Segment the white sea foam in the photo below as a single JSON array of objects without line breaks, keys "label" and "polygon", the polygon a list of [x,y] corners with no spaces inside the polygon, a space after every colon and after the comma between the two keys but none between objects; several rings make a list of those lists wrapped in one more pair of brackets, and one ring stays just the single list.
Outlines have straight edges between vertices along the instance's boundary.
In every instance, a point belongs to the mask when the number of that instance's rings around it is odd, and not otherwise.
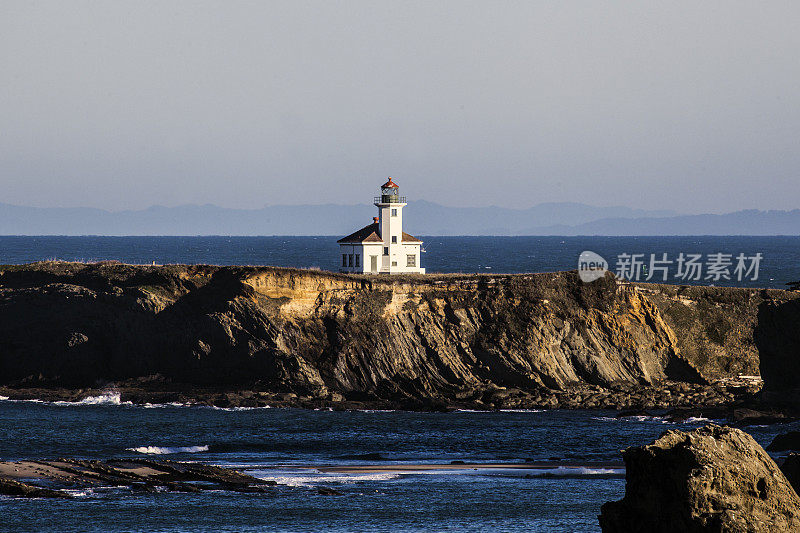
[{"label": "white sea foam", "polygon": [[466,409],[456,409],[455,412],[464,413],[494,413],[498,412],[513,413],[536,413],[543,412],[546,410],[540,409],[510,409],[488,410]]},{"label": "white sea foam", "polygon": [[106,392],[98,396],[91,396],[84,398],[76,403],[83,405],[121,405],[121,395],[117,392]]},{"label": "white sea foam", "polygon": [[77,489],[63,489],[63,491],[73,497],[84,497],[89,496],[94,494],[94,491],[90,489],[85,490]]},{"label": "white sea foam", "polygon": [[104,393],[98,396],[90,396],[78,401],[46,401],[39,399],[10,399],[4,396],[0,396],[0,401],[35,403],[58,406],[74,406],[97,405],[123,405],[127,406],[134,405],[129,401],[122,402],[119,393]]},{"label": "white sea foam", "polygon": [[222,407],[190,404],[188,403],[174,402],[159,404],[148,403],[142,404],[134,404],[130,401],[121,401],[121,395],[117,392],[105,392],[97,396],[89,396],[78,401],[44,401],[40,399],[34,399],[12,400],[5,396],[0,396],[0,401],[38,403],[59,406],[111,405],[128,406],[132,406],[149,409],[174,407],[187,408],[203,408],[228,412],[245,411],[260,409],[269,409],[273,407],[267,405],[260,407]]},{"label": "white sea foam", "polygon": [[582,476],[595,475],[624,475],[625,469],[605,468],[579,467],[559,467],[543,469],[538,469],[526,472],[533,476],[549,475],[566,476],[573,476],[578,475]]},{"label": "white sea foam", "polygon": [[169,447],[149,446],[143,446],[132,448],[127,448],[127,450],[145,454],[163,455],[167,454],[184,453],[192,453],[205,452],[209,450],[209,445],[203,445],[201,446]]},{"label": "white sea foam", "polygon": [[469,476],[494,477],[498,476],[505,477],[515,477],[570,476],[613,475],[624,475],[625,469],[597,467],[563,466],[547,467],[515,468],[510,465],[506,468],[494,466],[490,467],[483,467],[479,464],[467,465],[469,468],[448,469],[416,470],[412,467],[402,473],[429,476]]},{"label": "white sea foam", "polygon": [[146,403],[137,406],[142,408],[151,409],[157,408],[180,407],[190,407],[192,405],[179,402],[172,402],[168,403],[162,403],[158,404]]},{"label": "white sea foam", "polygon": [[670,420],[662,416],[633,416],[621,417],[619,418],[602,416],[604,417],[594,417],[591,419],[600,421],[631,422],[645,422],[649,421],[654,422],[659,422],[663,424],[695,424],[700,423],[713,422],[714,420],[702,416],[696,417],[689,417],[684,420]]},{"label": "white sea foam", "polygon": [[283,473],[275,473],[268,470],[254,470],[248,472],[251,476],[267,481],[275,481],[277,484],[297,487],[308,486],[314,486],[327,483],[339,483],[344,484],[368,481],[388,481],[400,477],[400,473],[391,472],[381,473],[353,474],[320,474],[316,475],[300,474],[295,475]]},{"label": "white sea foam", "polygon": [[650,421],[666,423],[667,421],[664,417],[656,416],[648,416],[638,415],[636,416],[612,417],[604,416],[596,417],[592,417],[592,420],[602,421],[617,422],[646,422]]},{"label": "white sea foam", "polygon": [[268,405],[261,407],[226,407],[208,406],[212,409],[216,410],[232,412],[241,411],[245,411],[261,409],[267,409],[272,408]]},{"label": "white sea foam", "polygon": [[58,401],[52,402],[52,405],[65,406],[96,405],[132,405],[131,401],[121,402],[121,396],[119,392],[113,392],[109,391],[97,396],[89,396],[77,401]]}]

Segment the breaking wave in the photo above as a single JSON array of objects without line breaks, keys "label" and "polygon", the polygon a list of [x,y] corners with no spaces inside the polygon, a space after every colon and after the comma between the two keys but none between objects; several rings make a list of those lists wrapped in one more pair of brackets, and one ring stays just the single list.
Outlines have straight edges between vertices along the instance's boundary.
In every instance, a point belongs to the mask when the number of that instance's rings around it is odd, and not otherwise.
[{"label": "breaking wave", "polygon": [[247,473],[264,481],[274,481],[278,484],[297,487],[314,486],[327,483],[340,483],[344,484],[368,481],[387,481],[399,478],[402,474],[393,472],[360,474],[353,474],[311,475],[305,474],[295,475],[280,473],[271,474],[267,469],[260,471],[251,471]]},{"label": "breaking wave", "polygon": [[592,417],[592,420],[614,422],[653,422],[670,423],[664,416],[656,416],[636,415],[634,416],[628,416],[618,417],[604,416]]},{"label": "breaking wave", "polygon": [[246,411],[264,409],[268,409],[272,408],[268,405],[261,407],[227,407],[207,406],[209,408],[215,410],[234,412],[239,411]]},{"label": "breaking wave", "polygon": [[593,420],[615,422],[659,422],[663,424],[697,424],[709,422],[714,422],[715,420],[700,416],[701,417],[689,417],[684,420],[678,419],[670,419],[665,416],[650,416],[639,415],[635,416],[613,417],[606,416],[592,417]]},{"label": "breaking wave", "polygon": [[160,408],[177,407],[190,407],[191,405],[185,403],[175,402],[171,402],[169,403],[165,403],[157,404],[147,403],[137,406],[148,409]]},{"label": "breaking wave", "polygon": [[201,446],[169,447],[149,446],[143,446],[132,448],[127,448],[128,451],[132,451],[144,454],[161,455],[183,453],[192,453],[205,452],[209,450],[209,445],[203,445]]},{"label": "breaking wave", "polygon": [[540,469],[529,472],[526,476],[533,477],[555,476],[560,477],[578,477],[601,476],[615,477],[618,476],[624,476],[626,470],[617,468],[579,467],[565,467],[562,466],[553,468]]},{"label": "breaking wave", "polygon": [[39,399],[16,399],[12,400],[5,396],[0,396],[0,401],[21,402],[34,403],[58,406],[74,406],[97,405],[124,405],[128,406],[133,404],[129,401],[122,402],[120,393],[116,392],[106,392],[96,396],[89,396],[77,401],[47,401]]},{"label": "breaking wave", "polygon": [[[56,405],[122,405],[120,392],[107,392],[97,396],[88,396],[77,402],[52,402]],[[130,402],[125,402],[125,404],[130,404]]]}]

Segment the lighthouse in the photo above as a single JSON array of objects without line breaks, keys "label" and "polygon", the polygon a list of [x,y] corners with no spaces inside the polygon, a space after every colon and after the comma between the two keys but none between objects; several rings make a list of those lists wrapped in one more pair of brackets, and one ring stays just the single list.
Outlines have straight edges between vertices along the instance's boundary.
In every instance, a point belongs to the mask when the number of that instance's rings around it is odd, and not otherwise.
[{"label": "lighthouse", "polygon": [[340,247],[339,271],[349,273],[393,274],[398,273],[425,273],[425,269],[420,267],[420,254],[422,241],[402,231],[403,209],[406,205],[405,197],[399,195],[399,186],[389,177],[387,182],[380,187],[380,195],[374,198],[374,204],[378,209],[378,216],[373,218],[372,223],[353,233],[337,241]]}]

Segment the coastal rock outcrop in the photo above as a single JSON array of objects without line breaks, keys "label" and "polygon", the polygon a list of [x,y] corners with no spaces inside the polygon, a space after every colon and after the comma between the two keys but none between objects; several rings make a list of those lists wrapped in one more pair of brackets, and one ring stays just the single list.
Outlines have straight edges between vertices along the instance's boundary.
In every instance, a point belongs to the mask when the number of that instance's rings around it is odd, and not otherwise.
[{"label": "coastal rock outcrop", "polygon": [[575,381],[606,386],[615,382],[654,383],[672,376],[698,377],[675,350],[676,339],[652,303],[635,291],[620,290],[612,277],[583,285],[572,272],[523,276],[446,276],[370,278],[300,270],[268,268],[181,266],[147,267],[50,263],[4,270],[0,279],[0,375],[4,381],[53,382],[76,386],[160,373],[175,380],[193,383],[242,383],[253,379],[294,392],[360,392],[383,396],[415,394],[488,382],[502,386],[558,388]]},{"label": "coastal rock outcrop", "polygon": [[777,435],[765,449],[769,451],[785,451],[789,450],[796,451],[800,451],[800,431],[789,431],[789,432]]},{"label": "coastal rock outcrop", "polygon": [[626,469],[626,491],[623,500],[603,504],[599,519],[604,533],[633,532],[749,532],[800,531],[800,498],[776,464],[751,436],[738,429],[710,425],[690,432],[668,431],[651,445],[629,448],[623,452]]},{"label": "coastal rock outcrop", "polygon": [[99,461],[63,458],[56,461],[18,461],[14,462],[0,461],[0,495],[35,498],[45,497],[54,498],[69,498],[76,487],[86,488],[109,487],[124,488],[149,492],[168,491],[197,493],[206,490],[221,490],[250,493],[267,493],[276,481],[262,480],[232,469],[195,462],[182,462],[166,460],[130,459]]},{"label": "coastal rock outcrop", "polygon": [[[722,296],[708,292],[697,307],[668,287],[619,284],[611,275],[587,285],[573,272],[519,275],[362,276],[270,267],[225,267],[194,265],[136,266],[107,262],[94,264],[49,262],[0,268],[0,385],[20,389],[93,388],[133,381],[138,389],[157,390],[168,401],[177,401],[174,383],[232,391],[244,389],[287,397],[367,402],[382,400],[438,409],[454,402],[476,406],[660,407],[728,402],[725,392],[708,386],[705,372],[736,375],[743,368],[725,363],[738,357],[730,352],[743,347],[750,358],[752,344],[744,341],[756,320],[748,314],[739,325],[735,312],[759,307],[746,289],[720,289]],[[706,311],[713,308],[725,325],[704,327],[721,345],[702,339],[691,345],[684,339],[689,319]],[[233,397],[227,392],[213,404],[257,405],[265,396]],[[720,300],[733,302],[728,315]],[[734,304],[747,293],[746,304]]]}]

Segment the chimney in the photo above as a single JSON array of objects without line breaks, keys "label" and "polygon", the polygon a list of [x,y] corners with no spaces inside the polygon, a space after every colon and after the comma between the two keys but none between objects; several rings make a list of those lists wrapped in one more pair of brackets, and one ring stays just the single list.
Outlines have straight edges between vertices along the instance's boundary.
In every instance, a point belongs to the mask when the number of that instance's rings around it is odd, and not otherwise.
[{"label": "chimney", "polygon": [[373,217],[373,223],[379,223],[379,217]]}]

